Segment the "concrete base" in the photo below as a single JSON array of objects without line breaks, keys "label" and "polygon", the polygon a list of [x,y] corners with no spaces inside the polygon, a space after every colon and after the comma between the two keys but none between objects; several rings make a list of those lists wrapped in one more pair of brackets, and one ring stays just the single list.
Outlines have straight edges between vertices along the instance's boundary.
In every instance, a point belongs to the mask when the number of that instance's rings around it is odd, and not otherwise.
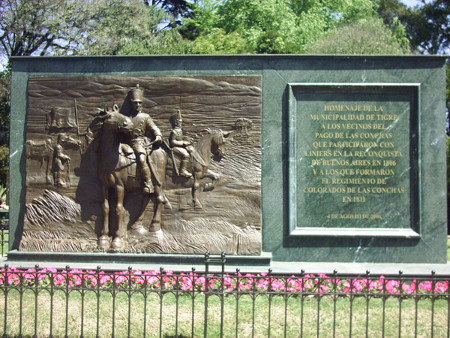
[{"label": "concrete base", "polygon": [[[0,261],[1,265],[7,264],[19,268],[26,268],[33,267],[37,264],[41,267],[71,268],[88,269],[96,269],[99,265],[102,270],[115,271],[127,270],[131,265],[132,269],[147,270],[158,270],[162,266],[165,270],[180,271],[190,271],[194,268],[198,271],[205,271],[204,255],[158,255],[154,254],[130,255],[123,254],[115,255],[98,253],[94,254],[84,255],[69,253],[37,253],[10,251],[6,260]],[[368,271],[373,275],[397,275],[401,270],[404,275],[431,275],[433,270],[437,275],[450,275],[450,262],[442,264],[370,263],[308,262],[281,262],[271,261],[271,254],[264,253],[260,256],[227,256],[225,270],[229,272],[235,272],[238,267],[243,272],[259,273],[267,272],[269,268],[275,273],[297,274],[302,272],[315,274],[319,273],[332,274],[334,270],[339,274],[354,274],[363,275]],[[210,271],[221,271],[220,256],[211,256]]]},{"label": "concrete base", "polygon": [[[92,253],[86,254],[66,252],[27,252],[14,250],[9,252],[5,264],[17,267],[32,267],[38,264],[42,267],[64,267],[68,266],[86,269],[94,269],[98,266],[105,270],[124,270],[131,266],[135,269],[148,270],[153,270],[163,267],[167,270],[184,271],[190,270],[193,266],[201,270],[205,268],[205,255],[165,254],[136,254],[114,253]],[[263,253],[258,256],[246,256],[230,255],[225,257],[226,266],[239,266],[244,270],[251,267],[256,266],[262,271],[269,269],[272,256],[270,253]],[[220,255],[210,255],[210,266],[221,266],[221,259]]]}]

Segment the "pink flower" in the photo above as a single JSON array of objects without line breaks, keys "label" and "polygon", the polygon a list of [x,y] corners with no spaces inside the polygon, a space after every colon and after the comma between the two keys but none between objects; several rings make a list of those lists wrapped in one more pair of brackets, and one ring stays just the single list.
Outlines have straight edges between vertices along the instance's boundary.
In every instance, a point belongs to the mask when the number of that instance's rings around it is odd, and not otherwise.
[{"label": "pink flower", "polygon": [[420,288],[423,292],[424,291],[432,292],[432,282],[430,281],[424,281],[419,284],[419,290]]},{"label": "pink flower", "polygon": [[400,288],[400,282],[395,280],[390,280],[386,282],[386,291],[391,294],[396,294],[400,293],[399,286]]},{"label": "pink flower", "polygon": [[415,292],[416,292],[416,288],[414,283],[410,285],[406,283],[404,284],[402,284],[402,292],[407,294],[411,294]]},{"label": "pink flower", "polygon": [[[113,280],[112,276],[111,275],[107,275],[103,274],[104,275],[100,275],[99,281],[101,286],[105,285],[106,284],[107,284]],[[94,277],[96,284],[97,282],[97,277],[96,279],[93,275],[92,277]]]},{"label": "pink flower", "polygon": [[435,287],[435,292],[439,293],[443,293],[447,292],[448,288],[448,281],[443,281],[445,282],[436,282]]},{"label": "pink flower", "polygon": [[353,280],[352,285],[353,283],[353,289],[358,292],[361,292],[364,288],[364,287],[363,283],[359,280]]},{"label": "pink flower", "polygon": [[8,273],[7,276],[7,280],[9,285],[19,285],[20,283],[20,278],[18,274],[12,273]]}]

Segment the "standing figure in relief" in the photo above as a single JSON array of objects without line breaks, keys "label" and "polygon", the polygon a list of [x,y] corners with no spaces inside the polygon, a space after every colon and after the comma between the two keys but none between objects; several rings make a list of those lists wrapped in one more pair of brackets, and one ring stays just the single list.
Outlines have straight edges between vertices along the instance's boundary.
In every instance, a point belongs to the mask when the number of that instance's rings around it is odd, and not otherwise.
[{"label": "standing figure in relief", "polygon": [[[65,179],[63,178],[64,174],[64,169],[65,169],[64,165],[66,162],[69,166],[71,160],[69,156],[65,155],[63,151],[63,143],[66,137],[65,133],[58,133],[56,145],[54,149],[53,158],[52,169],[54,181],[54,185],[58,187],[66,187]],[[68,175],[69,177],[70,173],[69,171]]]}]

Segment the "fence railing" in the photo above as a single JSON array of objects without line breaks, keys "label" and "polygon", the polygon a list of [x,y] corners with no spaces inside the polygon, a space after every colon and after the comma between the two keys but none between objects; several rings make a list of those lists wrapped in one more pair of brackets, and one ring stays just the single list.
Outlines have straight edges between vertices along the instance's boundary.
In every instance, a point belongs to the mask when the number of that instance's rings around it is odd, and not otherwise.
[{"label": "fence railing", "polygon": [[6,216],[6,219],[1,213],[0,215],[0,252],[1,256],[0,257],[5,257],[9,249],[9,220]]},{"label": "fence railing", "polygon": [[[39,268],[20,270],[6,265],[0,272],[0,316],[1,320],[0,331],[6,336],[124,336],[132,337],[160,336],[309,336],[448,336],[450,319],[449,282],[450,276],[439,276],[433,273],[427,276],[414,276],[401,274],[384,276],[367,273],[363,275],[340,274],[336,272],[330,275],[301,273],[290,275],[273,273],[270,269],[264,273],[225,272],[226,255],[216,257],[205,255],[205,271],[172,272],[162,269],[154,271],[140,271],[130,268],[126,271],[116,272],[103,271],[100,267],[94,270]],[[220,265],[211,272],[212,263]]]}]

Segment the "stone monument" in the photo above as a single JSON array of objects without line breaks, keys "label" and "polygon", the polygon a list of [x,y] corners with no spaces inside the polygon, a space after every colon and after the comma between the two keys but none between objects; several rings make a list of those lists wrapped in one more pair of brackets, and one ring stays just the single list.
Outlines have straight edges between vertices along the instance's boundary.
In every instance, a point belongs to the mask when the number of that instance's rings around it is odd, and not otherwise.
[{"label": "stone monument", "polygon": [[445,58],[433,56],[247,56],[100,57],[71,57],[13,58],[11,136],[11,176],[11,242],[14,260],[40,253],[106,253],[111,258],[132,254],[198,255],[207,251],[247,257],[255,261],[262,256],[278,261],[308,261],[442,263],[446,261],[445,81]]}]

